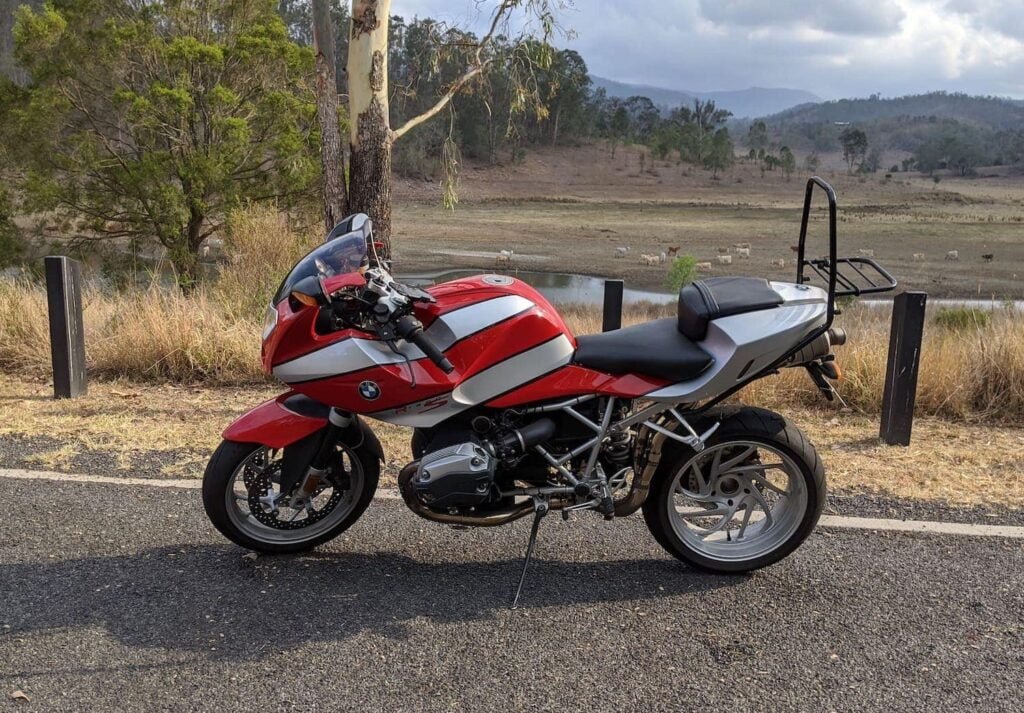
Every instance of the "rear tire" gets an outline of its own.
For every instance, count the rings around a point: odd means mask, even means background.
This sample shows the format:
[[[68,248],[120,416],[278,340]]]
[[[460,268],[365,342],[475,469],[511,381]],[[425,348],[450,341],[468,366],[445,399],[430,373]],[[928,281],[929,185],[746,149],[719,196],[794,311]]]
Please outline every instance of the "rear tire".
[[[732,407],[710,411],[693,426],[701,433],[720,419],[721,424],[700,453],[676,441],[667,438],[649,496],[643,506],[644,519],[653,536],[666,551],[697,569],[719,573],[744,573],[776,563],[794,551],[809,536],[823,511],[826,489],[825,471],[816,450],[799,429],[789,424],[783,416],[764,409],[749,407]],[[778,485],[779,473],[786,474],[786,486]],[[753,519],[759,509],[764,513],[758,520]]]
[[[352,492],[344,503],[339,503],[335,507],[346,507],[346,511],[337,513],[333,521],[310,527],[306,533],[302,529],[278,530],[259,524],[250,514],[245,518],[244,507],[237,507],[235,513],[229,510],[239,472],[250,458],[264,447],[260,444],[223,441],[214,453],[205,471],[202,490],[204,507],[211,522],[224,536],[240,546],[266,554],[283,554],[307,551],[337,536],[349,528],[363,513],[371,502],[379,481],[380,463],[375,453],[364,445],[354,449],[346,449],[347,456],[354,465],[356,461],[361,469],[360,477],[351,479]]]

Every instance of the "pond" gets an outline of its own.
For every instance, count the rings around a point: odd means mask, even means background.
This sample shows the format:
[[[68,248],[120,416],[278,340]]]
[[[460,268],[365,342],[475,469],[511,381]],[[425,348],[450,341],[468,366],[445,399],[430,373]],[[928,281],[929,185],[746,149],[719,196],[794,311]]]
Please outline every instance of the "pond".
[[[522,280],[539,290],[549,301],[555,304],[565,303],[602,304],[603,300],[605,278],[581,274],[519,270],[511,271],[491,271],[500,274],[505,274]],[[430,285],[474,275],[481,274],[481,270],[459,269],[427,273],[403,275],[398,278],[419,286]],[[666,292],[631,289],[627,287],[624,291],[624,303],[644,301],[663,303],[675,302],[676,295]]]
[[[553,304],[574,303],[602,305],[605,278],[586,274],[518,270],[508,271],[493,271],[515,277],[536,288]],[[986,310],[1003,308],[1011,305],[1024,311],[1024,300],[993,300],[962,298],[929,298],[927,307],[967,307]],[[479,274],[480,270],[458,269],[426,273],[402,275],[399,279],[421,286],[425,286]],[[668,291],[639,290],[626,287],[624,291],[624,303],[644,301],[667,304],[676,301],[676,295]],[[891,309],[892,299],[875,298],[861,300],[861,304],[870,307]]]

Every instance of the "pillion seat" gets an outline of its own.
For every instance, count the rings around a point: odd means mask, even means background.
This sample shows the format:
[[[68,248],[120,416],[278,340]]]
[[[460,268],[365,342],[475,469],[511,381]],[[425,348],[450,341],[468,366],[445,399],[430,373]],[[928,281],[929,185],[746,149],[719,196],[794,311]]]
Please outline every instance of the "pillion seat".
[[[718,318],[774,308],[783,303],[781,295],[772,288],[766,279],[751,277],[716,277],[696,281],[683,287],[680,291],[677,310],[679,332],[695,341],[701,341],[706,337],[708,322]]]
[[[677,319],[666,318],[603,333],[577,337],[577,350],[574,357],[574,363],[595,370],[612,374],[636,373],[676,382],[695,378],[712,364],[713,358],[677,329]]]

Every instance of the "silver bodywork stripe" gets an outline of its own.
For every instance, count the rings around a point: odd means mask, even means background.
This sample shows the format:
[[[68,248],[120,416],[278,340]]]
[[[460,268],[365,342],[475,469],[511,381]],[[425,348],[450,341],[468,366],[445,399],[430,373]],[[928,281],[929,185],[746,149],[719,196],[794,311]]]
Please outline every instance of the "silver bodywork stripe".
[[[462,411],[490,400],[530,381],[564,366],[570,362],[574,351],[572,343],[563,334],[559,336],[498,363],[460,383],[453,392],[396,408],[369,414],[372,418],[400,425],[419,427],[430,427]]]
[[[420,349],[401,340],[396,343],[401,354],[397,354],[385,344],[377,340],[357,338],[343,340],[274,367],[273,376],[287,384],[320,379],[374,367],[426,358]],[[535,306],[532,301],[517,295],[508,295],[462,307],[440,316],[425,331],[443,352],[459,341],[495,324],[525,311]]]

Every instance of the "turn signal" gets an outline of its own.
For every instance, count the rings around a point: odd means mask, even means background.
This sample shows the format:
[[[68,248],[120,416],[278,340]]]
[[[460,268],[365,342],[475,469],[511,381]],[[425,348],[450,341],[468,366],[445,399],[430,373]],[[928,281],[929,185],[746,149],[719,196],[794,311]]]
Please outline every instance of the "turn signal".
[[[291,291],[290,296],[297,301],[307,306],[317,306],[317,300],[315,297],[296,291]]]

